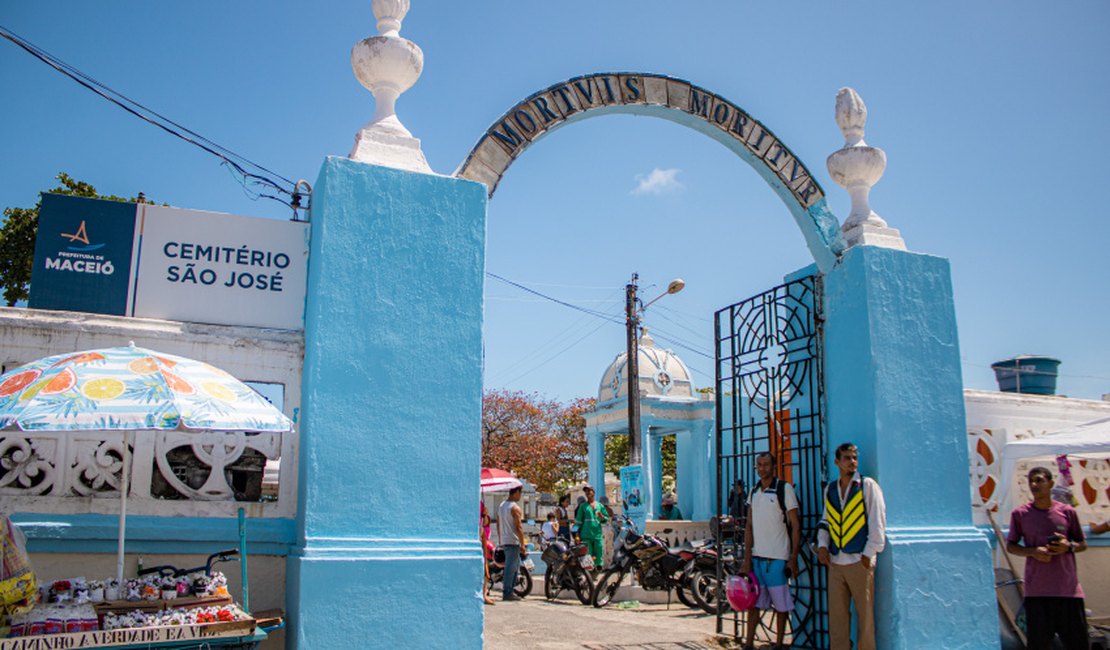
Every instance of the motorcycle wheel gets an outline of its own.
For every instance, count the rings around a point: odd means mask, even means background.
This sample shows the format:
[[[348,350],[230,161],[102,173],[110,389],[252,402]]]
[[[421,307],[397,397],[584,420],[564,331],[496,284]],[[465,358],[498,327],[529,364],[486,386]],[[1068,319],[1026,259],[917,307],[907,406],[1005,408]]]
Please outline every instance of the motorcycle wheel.
[[[561,586],[557,584],[557,581],[550,566],[545,570],[544,581],[544,595],[547,600],[555,600],[561,591]]]
[[[572,578],[574,581],[574,591],[581,604],[586,605],[591,604],[593,589],[593,583],[588,573],[580,567],[572,569]]]
[[[603,573],[594,587],[591,600],[594,608],[603,608],[611,602],[624,576],[623,572],[614,570],[610,570]]]
[[[675,586],[675,592],[678,599],[685,606],[692,609],[698,609],[699,605],[685,592],[684,586],[680,584]]]
[[[514,593],[521,598],[527,597],[531,592],[533,588],[533,580],[529,571],[525,568],[521,567],[518,573],[516,584],[514,588]]]
[[[717,614],[732,610],[725,597],[717,598],[717,580],[715,574],[696,572],[691,578],[691,592],[698,607],[709,614]]]

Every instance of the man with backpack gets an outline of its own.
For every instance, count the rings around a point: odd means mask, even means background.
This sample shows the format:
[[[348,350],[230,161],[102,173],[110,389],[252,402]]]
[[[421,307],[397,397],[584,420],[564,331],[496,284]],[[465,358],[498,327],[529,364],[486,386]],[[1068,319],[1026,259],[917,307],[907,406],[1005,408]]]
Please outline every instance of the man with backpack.
[[[749,575],[753,573],[760,586],[759,597],[754,607],[746,613],[747,627],[745,650],[753,649],[756,629],[760,626],[762,611],[770,608],[775,610],[776,650],[784,648],[783,642],[786,624],[794,607],[789,588],[789,580],[798,573],[797,559],[801,548],[801,526],[798,502],[793,486],[776,476],[776,460],[773,454],[765,452],[756,457],[756,471],[760,480],[753,488],[747,500],[748,511],[745,524],[744,545],[746,552],[741,572]]]

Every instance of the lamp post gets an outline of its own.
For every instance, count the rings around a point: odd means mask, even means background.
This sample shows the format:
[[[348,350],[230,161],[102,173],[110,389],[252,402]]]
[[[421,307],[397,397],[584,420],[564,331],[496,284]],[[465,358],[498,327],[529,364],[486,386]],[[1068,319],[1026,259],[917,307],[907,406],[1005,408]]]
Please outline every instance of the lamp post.
[[[633,273],[630,283],[626,285],[627,384],[629,439],[628,449],[629,453],[628,465],[639,465],[642,460],[642,451],[640,429],[640,405],[638,359],[638,335],[641,317],[647,307],[665,296],[681,291],[685,285],[683,279],[675,279],[669,283],[666,291],[645,304],[638,305],[637,290],[638,274]]]

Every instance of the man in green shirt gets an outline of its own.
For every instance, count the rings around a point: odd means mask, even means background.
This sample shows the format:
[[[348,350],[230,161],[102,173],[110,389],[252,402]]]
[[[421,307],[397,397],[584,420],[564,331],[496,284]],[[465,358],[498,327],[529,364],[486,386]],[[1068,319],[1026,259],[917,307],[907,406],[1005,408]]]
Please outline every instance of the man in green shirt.
[[[595,568],[601,569],[602,565],[603,543],[603,532],[602,525],[609,520],[604,506],[594,500],[595,492],[592,487],[588,486],[583,489],[586,500],[577,510],[576,519],[581,541],[586,544],[593,558]]]

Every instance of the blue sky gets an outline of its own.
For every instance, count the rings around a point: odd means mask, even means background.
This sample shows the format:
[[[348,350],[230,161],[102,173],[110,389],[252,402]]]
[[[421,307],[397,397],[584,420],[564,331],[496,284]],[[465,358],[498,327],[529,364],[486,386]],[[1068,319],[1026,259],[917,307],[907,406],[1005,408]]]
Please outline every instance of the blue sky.
[[[830,180],[823,159],[844,143],[832,117],[835,94],[842,85],[855,87],[869,107],[866,141],[887,151],[888,171],[872,192],[872,207],[902,233],[910,249],[951,259],[966,386],[992,389],[991,362],[1017,354],[1046,354],[1062,359],[1060,393],[1092,399],[1110,391],[1106,246],[1110,243],[1110,221],[1102,213],[1106,152],[1110,150],[1110,5],[1100,1],[1049,5],[1031,2],[834,3],[605,1],[560,3],[415,1],[401,32],[425,51],[424,76],[398,101],[398,116],[418,138],[434,171],[451,174],[491,122],[530,93],[579,74],[627,70],[671,74],[716,92],[767,124],[815,173],[841,220],[849,211],[848,195]],[[638,271],[645,297],[655,296],[674,276],[686,279],[687,289],[651,307],[647,326],[702,353],[675,348],[694,370],[697,385],[711,384],[712,312],[780,282],[783,276],[812,261],[786,208],[750,167],[715,142],[675,124],[645,117],[609,116],[572,125],[536,143],[510,168],[489,208],[487,270],[573,304],[617,314],[623,309],[623,285]],[[166,2],[103,0],[96,2],[9,2],[0,9],[1,24],[95,78],[286,177],[314,180],[325,155],[347,155],[357,129],[373,115],[373,100],[350,73],[349,47],[375,32],[369,0],[300,3],[272,0]],[[147,196],[182,207],[285,219],[289,211],[265,199],[253,201],[215,159],[108,104],[5,41],[0,41],[0,83],[5,90],[0,131],[5,157],[0,206],[29,206],[62,170],[109,193]],[[562,399],[595,394],[603,370],[624,345],[624,327],[566,309],[489,278],[486,285],[486,386],[523,389]]]

